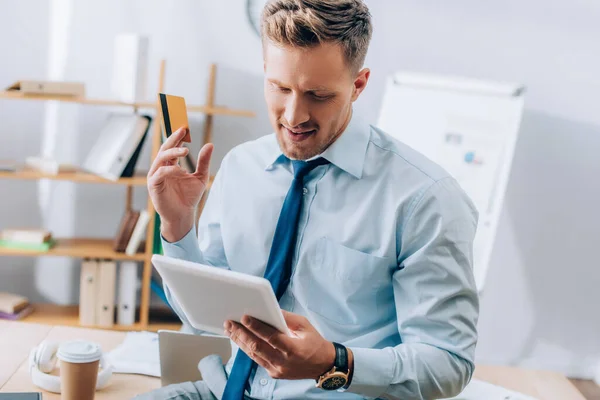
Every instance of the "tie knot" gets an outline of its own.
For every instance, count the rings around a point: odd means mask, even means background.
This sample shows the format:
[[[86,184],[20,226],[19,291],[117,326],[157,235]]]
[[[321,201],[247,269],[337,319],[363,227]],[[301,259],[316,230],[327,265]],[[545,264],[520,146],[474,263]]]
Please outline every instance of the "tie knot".
[[[304,161],[294,160],[292,161],[294,172],[294,178],[300,180],[304,178],[308,173],[318,166],[327,164],[329,162],[325,159],[321,157],[310,161]]]

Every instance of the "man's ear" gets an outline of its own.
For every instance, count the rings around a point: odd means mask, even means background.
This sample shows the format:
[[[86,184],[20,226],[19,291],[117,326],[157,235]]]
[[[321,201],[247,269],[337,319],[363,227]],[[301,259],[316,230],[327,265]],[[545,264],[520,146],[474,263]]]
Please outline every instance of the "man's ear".
[[[356,101],[362,92],[366,88],[370,75],[370,69],[364,67],[358,74],[354,82],[354,88],[352,98],[352,102]]]

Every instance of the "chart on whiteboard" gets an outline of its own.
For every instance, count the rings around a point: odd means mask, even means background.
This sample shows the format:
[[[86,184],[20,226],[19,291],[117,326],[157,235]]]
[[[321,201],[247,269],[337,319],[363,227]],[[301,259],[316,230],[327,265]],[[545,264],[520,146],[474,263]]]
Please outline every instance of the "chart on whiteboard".
[[[419,74],[398,74],[389,78],[377,126],[438,164],[456,179],[475,205],[479,213],[479,222],[473,247],[474,273],[478,288],[482,288],[486,275],[515,145],[523,106],[523,99],[519,86],[499,84],[461,79],[457,80]]]
[[[501,161],[504,144],[502,132],[503,126],[499,121],[486,121],[454,116],[448,116],[445,128],[439,140],[435,160],[460,182],[462,187],[473,201],[481,213],[491,213],[493,195],[497,181],[498,169]]]

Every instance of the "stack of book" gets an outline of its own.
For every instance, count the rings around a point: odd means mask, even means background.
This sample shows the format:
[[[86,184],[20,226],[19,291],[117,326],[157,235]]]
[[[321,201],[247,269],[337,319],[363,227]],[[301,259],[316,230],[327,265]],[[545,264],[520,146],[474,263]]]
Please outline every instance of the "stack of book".
[[[144,251],[146,232],[149,220],[149,213],[145,210],[138,211],[136,210],[127,210],[121,221],[117,234],[114,239],[113,246],[113,250],[117,252],[125,253],[128,255],[134,255],[139,251]]]
[[[51,232],[44,229],[4,229],[0,234],[0,247],[24,250],[40,251],[41,252],[48,251],[54,245],[54,241]]]
[[[33,306],[29,302],[27,298],[25,297],[10,293],[4,292],[0,292],[0,319],[17,320],[22,318],[30,314],[33,310]]]

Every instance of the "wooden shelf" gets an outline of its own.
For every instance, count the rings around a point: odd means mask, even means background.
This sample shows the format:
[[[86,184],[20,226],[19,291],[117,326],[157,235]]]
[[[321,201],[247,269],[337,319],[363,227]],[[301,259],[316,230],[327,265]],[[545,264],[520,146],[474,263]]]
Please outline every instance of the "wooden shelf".
[[[115,252],[112,248],[113,244],[113,239],[77,238],[75,239],[55,239],[56,243],[53,248],[47,251],[26,250],[0,247],[0,256],[66,256],[82,258],[100,258],[122,260],[133,260],[142,261],[146,260],[146,253],[140,253],[130,256],[124,253]]]
[[[15,91],[0,91],[0,99],[29,100],[52,101],[56,101],[90,105],[113,106],[119,106],[134,107],[135,103],[119,102],[121,101],[98,99],[94,99],[82,97],[53,95],[47,95],[25,94]]]
[[[157,104],[153,102],[143,102],[131,103],[112,100],[87,98],[85,97],[60,96],[54,95],[36,95],[30,94],[26,95],[20,92],[6,91],[0,91],[0,99],[28,100],[49,101],[56,101],[74,103],[88,105],[95,105],[115,107],[150,108],[157,108]],[[241,110],[231,109],[227,107],[198,105],[191,105],[187,107],[188,111],[203,113],[209,115],[226,115],[231,116],[254,117],[255,113],[248,110]]]
[[[43,179],[89,183],[111,184],[139,186],[146,186],[147,182],[146,175],[139,175],[129,178],[121,178],[116,181],[114,181],[89,173],[83,171],[61,172],[55,175],[47,174],[37,170],[23,166],[14,171],[0,171],[0,179],[29,180],[38,180]]]
[[[24,322],[66,326],[81,326],[79,323],[78,306],[74,305],[64,306],[52,304],[37,303],[33,304],[34,310],[31,314],[23,318],[21,321]],[[160,329],[179,330],[183,324],[162,319],[158,319],[153,321],[151,320],[146,330],[153,331],[157,331]],[[132,325],[120,325],[116,324],[110,327],[102,326],[84,326],[87,328],[93,328],[124,331],[138,331],[144,329],[140,323]]]
[[[9,171],[0,171],[0,179],[25,180],[38,180],[45,179],[86,183],[113,184],[118,185],[141,186],[147,186],[147,181],[146,174],[140,174],[131,178],[121,178],[116,181],[112,181],[93,174],[80,171],[74,172],[61,172],[56,175],[46,174],[36,170],[24,167],[13,172]],[[215,176],[211,176],[206,189],[210,189],[213,183]]]

